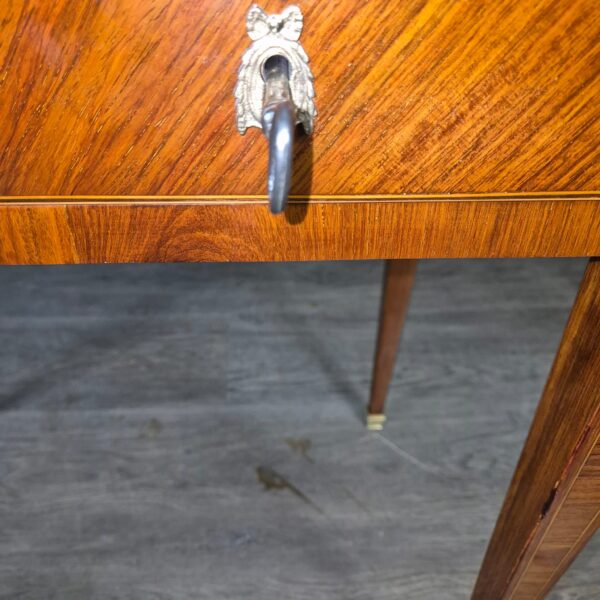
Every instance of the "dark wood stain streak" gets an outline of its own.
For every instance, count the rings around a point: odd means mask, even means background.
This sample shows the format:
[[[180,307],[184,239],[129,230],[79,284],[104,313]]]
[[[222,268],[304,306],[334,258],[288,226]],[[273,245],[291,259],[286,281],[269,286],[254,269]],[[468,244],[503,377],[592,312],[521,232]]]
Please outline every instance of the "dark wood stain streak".
[[[285,478],[270,467],[258,466],[256,469],[257,478],[267,491],[272,490],[288,490],[303,502],[321,514],[324,514],[322,510],[316,505],[299,489]]]
[[[558,484],[556,484],[552,489],[548,497],[544,503],[541,510],[540,515],[540,519],[543,519],[547,514],[551,507],[556,495]]]

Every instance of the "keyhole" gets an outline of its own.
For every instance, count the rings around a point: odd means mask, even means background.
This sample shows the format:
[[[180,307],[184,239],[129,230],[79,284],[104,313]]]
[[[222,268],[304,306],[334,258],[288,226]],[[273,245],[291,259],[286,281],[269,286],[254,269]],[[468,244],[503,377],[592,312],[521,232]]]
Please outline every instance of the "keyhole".
[[[272,77],[279,77],[284,76],[289,80],[290,74],[290,64],[287,58],[281,55],[273,55],[266,60],[263,64],[261,72],[263,80],[266,80]]]

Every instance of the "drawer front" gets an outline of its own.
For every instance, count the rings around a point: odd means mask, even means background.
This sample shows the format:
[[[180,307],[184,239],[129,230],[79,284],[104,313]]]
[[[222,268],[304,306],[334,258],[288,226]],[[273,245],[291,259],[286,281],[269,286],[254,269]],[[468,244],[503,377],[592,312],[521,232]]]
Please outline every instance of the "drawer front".
[[[297,140],[292,195],[342,195],[600,190],[600,2],[596,0],[407,0],[399,3],[386,0],[299,0],[305,19],[301,40],[314,70],[318,114],[313,136]],[[250,0],[153,0],[135,3],[118,0],[7,0],[0,5],[0,194],[7,196],[68,195],[264,195],[267,152],[264,138],[256,128],[241,137],[235,127],[234,89],[240,58],[250,42],[244,27]],[[269,0],[261,4],[269,12],[279,12],[286,4]]]

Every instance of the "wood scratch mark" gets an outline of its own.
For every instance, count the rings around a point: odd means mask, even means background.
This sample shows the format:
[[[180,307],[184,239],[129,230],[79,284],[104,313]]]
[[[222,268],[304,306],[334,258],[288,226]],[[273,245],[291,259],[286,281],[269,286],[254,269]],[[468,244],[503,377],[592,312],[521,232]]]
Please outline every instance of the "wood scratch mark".
[[[390,440],[385,437],[380,433],[376,433],[373,435],[385,445],[391,449],[397,454],[421,470],[437,475],[441,473],[441,469],[423,462]]]

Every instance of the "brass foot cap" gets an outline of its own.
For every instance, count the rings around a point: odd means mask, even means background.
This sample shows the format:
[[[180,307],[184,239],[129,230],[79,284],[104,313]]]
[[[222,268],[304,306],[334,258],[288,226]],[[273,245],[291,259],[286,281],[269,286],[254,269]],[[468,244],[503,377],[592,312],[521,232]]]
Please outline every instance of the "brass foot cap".
[[[367,414],[366,420],[366,424],[367,430],[374,431],[381,431],[386,420],[386,414]]]

